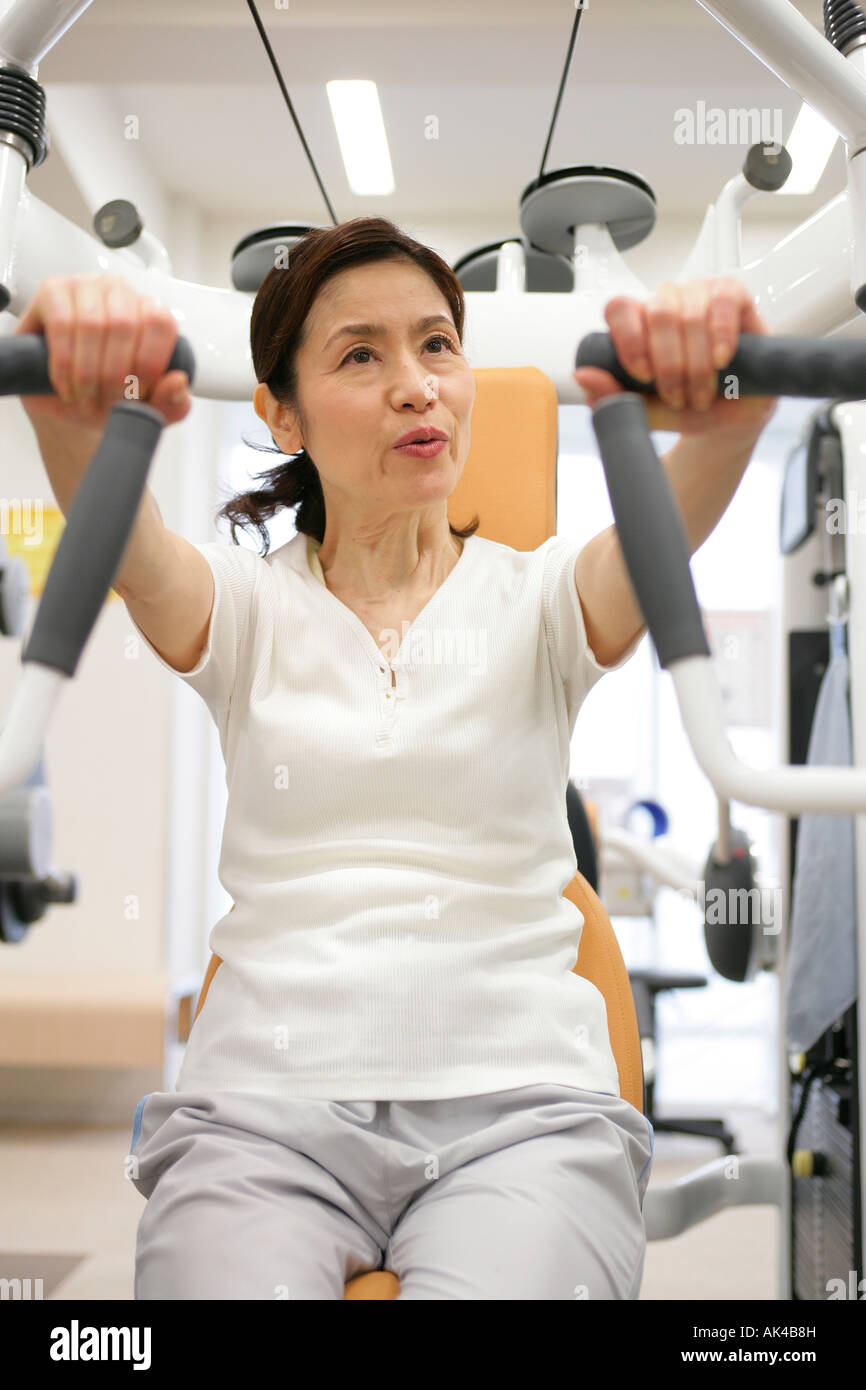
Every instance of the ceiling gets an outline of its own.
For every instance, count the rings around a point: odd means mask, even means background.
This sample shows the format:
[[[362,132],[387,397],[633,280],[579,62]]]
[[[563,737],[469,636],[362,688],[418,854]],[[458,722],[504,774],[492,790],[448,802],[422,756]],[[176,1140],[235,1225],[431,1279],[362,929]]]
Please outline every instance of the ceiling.
[[[258,0],[258,7],[311,150],[339,221],[374,211],[396,219],[478,220],[517,229],[519,194],[537,176],[574,17],[574,0],[446,0],[411,6],[403,0],[285,0]],[[137,151],[165,190],[185,195],[217,217],[242,215],[250,226],[277,219],[329,222],[327,211],[245,0],[95,0],[39,65],[50,108],[52,83],[98,84],[121,122],[131,113],[139,118]],[[673,138],[676,110],[708,106],[780,109],[786,137],[801,100],[693,0],[587,0],[546,172],[564,164],[609,164],[638,172],[655,191],[660,216],[698,219],[741,165],[748,145],[678,145]],[[379,85],[397,188],[386,198],[358,198],[348,190],[325,91],[328,79],[370,77]],[[763,195],[750,203],[749,220],[791,218],[796,225],[845,186],[844,148],[840,141],[815,195]],[[63,173],[48,162],[29,177],[33,192],[55,205]],[[796,7],[822,32],[822,0],[800,0]],[[424,138],[428,116],[438,116],[439,139]]]

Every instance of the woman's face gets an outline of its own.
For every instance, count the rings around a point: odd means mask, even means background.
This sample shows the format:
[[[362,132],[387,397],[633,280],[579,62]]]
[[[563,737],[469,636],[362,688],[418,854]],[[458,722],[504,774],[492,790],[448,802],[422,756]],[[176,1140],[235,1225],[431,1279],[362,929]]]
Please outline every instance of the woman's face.
[[[355,266],[332,277],[322,288],[307,318],[307,337],[297,356],[300,419],[283,408],[272,431],[281,449],[289,454],[303,445],[314,460],[322,482],[328,525],[350,515],[354,522],[376,526],[398,514],[432,506],[434,517],[441,518],[444,502],[457,485],[469,451],[471,412],[476,390],[474,374],[461,349],[449,304],[431,277],[412,263],[387,261]],[[397,439],[412,429],[435,425],[449,437],[445,447],[431,459],[418,459],[394,448]],[[352,325],[380,326],[383,331],[358,330],[341,331]],[[436,318],[422,329],[418,321]]]

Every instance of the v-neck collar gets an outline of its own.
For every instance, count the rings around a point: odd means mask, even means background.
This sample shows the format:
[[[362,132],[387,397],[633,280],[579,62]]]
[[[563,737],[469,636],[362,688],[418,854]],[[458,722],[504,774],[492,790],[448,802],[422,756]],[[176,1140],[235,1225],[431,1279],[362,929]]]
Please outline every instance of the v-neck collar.
[[[313,537],[307,536],[305,546],[306,570],[311,580],[321,586],[332,604],[336,604],[344,619],[355,632],[378,666],[387,658],[357,614],[327,587],[318,557],[318,544]],[[461,576],[468,567],[468,563],[475,551],[476,533],[463,539],[463,547],[455,565],[431,596],[404,633],[397,652],[389,664],[393,669],[401,658],[407,639],[414,628],[429,612],[440,596],[459,572]]]

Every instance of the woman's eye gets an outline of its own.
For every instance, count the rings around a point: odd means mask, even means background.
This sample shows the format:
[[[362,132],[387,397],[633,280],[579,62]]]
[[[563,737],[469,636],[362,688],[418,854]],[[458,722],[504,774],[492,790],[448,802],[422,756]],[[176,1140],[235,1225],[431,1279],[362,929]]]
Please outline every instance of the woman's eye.
[[[434,337],[428,340],[428,346],[430,341],[441,341],[447,344],[450,350],[454,351],[454,346],[450,339],[444,333],[439,335],[434,335]]]
[[[450,338],[443,334],[439,334],[432,337],[426,341],[425,347],[428,347],[431,342],[440,341],[445,343],[451,352],[455,351],[454,346]],[[369,356],[373,350],[362,347],[352,350],[346,357],[340,365],[343,365],[351,359],[356,357],[360,353],[365,353]]]

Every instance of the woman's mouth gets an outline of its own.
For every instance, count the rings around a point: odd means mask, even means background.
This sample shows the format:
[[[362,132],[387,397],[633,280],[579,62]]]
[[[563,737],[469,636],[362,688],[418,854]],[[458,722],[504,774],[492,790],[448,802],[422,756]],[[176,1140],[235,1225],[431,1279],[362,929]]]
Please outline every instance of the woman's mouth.
[[[447,445],[448,441],[441,439],[432,439],[428,441],[416,441],[412,443],[396,447],[396,451],[418,458],[431,458],[438,454]]]

